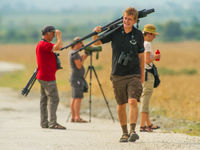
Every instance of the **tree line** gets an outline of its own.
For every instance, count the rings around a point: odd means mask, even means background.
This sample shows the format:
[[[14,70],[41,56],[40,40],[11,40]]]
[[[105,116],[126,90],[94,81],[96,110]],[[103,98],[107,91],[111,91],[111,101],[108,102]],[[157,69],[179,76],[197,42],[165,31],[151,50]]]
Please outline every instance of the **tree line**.
[[[200,40],[200,22],[197,20],[195,20],[188,25],[185,25],[184,23],[176,21],[171,20],[163,24],[155,24],[158,30],[159,34],[160,34],[158,39],[157,40],[164,42],[166,41],[171,42],[175,41],[192,40]],[[34,43],[40,40],[41,38],[41,30],[38,26],[34,26],[29,24],[24,25],[26,26],[14,26],[10,25],[0,28],[0,43]],[[90,33],[95,26],[94,24],[87,24],[83,25],[71,25],[63,27],[61,26],[55,26],[58,28],[62,31],[63,35],[63,40],[66,41],[72,40],[75,36],[84,36]],[[143,25],[140,25],[140,29],[142,30]]]

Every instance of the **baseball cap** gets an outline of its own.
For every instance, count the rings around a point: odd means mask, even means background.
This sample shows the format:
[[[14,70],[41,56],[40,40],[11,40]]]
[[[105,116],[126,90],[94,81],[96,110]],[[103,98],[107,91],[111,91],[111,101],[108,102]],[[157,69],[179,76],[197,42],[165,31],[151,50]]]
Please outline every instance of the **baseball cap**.
[[[42,35],[44,35],[48,32],[55,32],[55,27],[53,26],[46,26],[40,31],[42,31]]]
[[[156,31],[156,27],[154,25],[150,24],[146,24],[144,27],[143,32],[154,33],[152,34],[159,35]]]

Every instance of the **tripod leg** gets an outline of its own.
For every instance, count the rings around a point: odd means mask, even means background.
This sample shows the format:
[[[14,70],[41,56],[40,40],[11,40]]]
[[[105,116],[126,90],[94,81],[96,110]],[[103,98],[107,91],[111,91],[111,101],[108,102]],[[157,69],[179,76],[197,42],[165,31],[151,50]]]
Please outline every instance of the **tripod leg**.
[[[110,114],[113,121],[114,122],[115,122],[114,118],[110,109],[109,104],[107,100],[103,91],[103,89],[101,85],[96,72],[94,67],[92,65],[92,70],[93,70],[96,78],[101,91],[103,96],[108,109]]]
[[[83,78],[86,78],[90,68],[90,66],[88,66],[88,68],[85,74],[85,77]]]
[[[69,112],[66,122],[70,122],[69,121],[71,115],[71,112]]]
[[[29,93],[36,80],[36,75],[35,77],[32,81],[32,83],[31,83],[29,88],[27,90],[25,94],[26,97]]]
[[[36,79],[37,74],[37,70],[35,70],[35,71],[29,80],[26,86],[24,87],[22,91],[22,95],[23,95],[27,96],[32,86]]]
[[[89,88],[89,92],[90,90],[89,95],[89,122],[91,122],[91,116],[92,106],[91,108],[92,102],[92,98],[91,100],[92,92],[92,69],[90,65],[89,67],[90,73],[90,77]]]
[[[91,95],[91,91],[92,81],[91,83],[92,79],[92,72],[91,68],[92,70],[91,66],[88,66],[87,73],[86,71],[85,78],[86,78],[89,71],[90,71],[90,75],[89,86],[89,122],[91,122],[91,102],[92,104]]]

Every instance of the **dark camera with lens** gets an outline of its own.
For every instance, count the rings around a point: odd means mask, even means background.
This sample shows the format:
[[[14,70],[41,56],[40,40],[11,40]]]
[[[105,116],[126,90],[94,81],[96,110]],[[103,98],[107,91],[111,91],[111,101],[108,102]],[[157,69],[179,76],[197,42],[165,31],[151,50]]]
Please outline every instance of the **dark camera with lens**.
[[[63,69],[62,65],[61,67],[61,62],[58,56],[61,54],[58,53],[54,53],[55,57],[56,57],[57,69]]]

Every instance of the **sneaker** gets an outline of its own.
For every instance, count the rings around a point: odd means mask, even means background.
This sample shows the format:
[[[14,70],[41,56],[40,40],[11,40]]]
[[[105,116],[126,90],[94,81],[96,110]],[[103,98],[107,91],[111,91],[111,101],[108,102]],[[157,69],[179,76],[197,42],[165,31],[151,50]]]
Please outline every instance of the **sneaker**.
[[[127,134],[129,133],[126,133],[121,136],[123,137],[121,137],[119,142],[128,142],[129,135]]]
[[[137,135],[136,132],[131,132],[129,135],[128,141],[130,142],[134,142],[139,139],[138,133]]]

